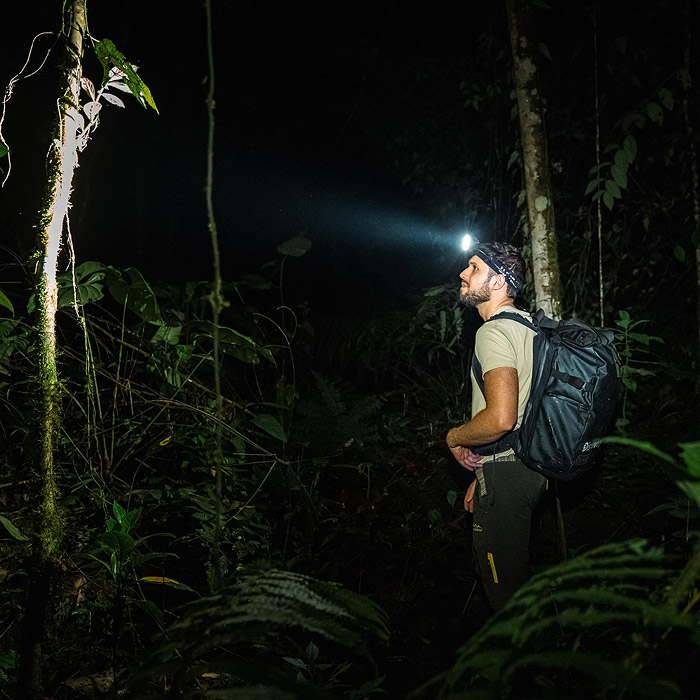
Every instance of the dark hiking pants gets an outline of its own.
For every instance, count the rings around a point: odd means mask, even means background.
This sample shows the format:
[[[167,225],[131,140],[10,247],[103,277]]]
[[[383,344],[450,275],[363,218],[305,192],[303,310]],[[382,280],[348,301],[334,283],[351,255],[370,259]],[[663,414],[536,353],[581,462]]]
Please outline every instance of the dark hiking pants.
[[[489,461],[486,457],[480,473],[477,469],[477,481],[474,500],[473,525],[473,545],[476,570],[480,577],[490,604],[496,611],[504,606],[508,599],[528,579],[529,548],[532,514],[546,486],[546,477],[529,469],[514,457],[509,457],[507,461]]]

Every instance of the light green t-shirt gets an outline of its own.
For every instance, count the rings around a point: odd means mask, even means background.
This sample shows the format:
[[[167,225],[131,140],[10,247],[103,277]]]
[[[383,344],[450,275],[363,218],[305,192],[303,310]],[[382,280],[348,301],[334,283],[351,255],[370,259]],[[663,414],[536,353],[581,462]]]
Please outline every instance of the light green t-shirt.
[[[533,340],[535,333],[521,323],[508,319],[498,319],[498,315],[504,312],[516,313],[530,320],[530,314],[512,306],[507,306],[502,308],[487,322],[477,330],[475,344],[475,354],[481,365],[483,374],[493,369],[501,367],[514,367],[518,374],[518,415],[516,427],[520,426],[530,391],[533,361]],[[486,407],[485,396],[472,375],[472,417]],[[513,449],[497,452],[494,457],[499,457],[513,454]]]

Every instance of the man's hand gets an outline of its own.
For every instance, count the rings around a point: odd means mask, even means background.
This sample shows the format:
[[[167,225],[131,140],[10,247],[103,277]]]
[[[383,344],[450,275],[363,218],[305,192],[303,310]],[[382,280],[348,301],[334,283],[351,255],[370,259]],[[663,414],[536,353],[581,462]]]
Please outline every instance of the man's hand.
[[[469,486],[465,495],[464,502],[464,509],[468,512],[473,513],[474,503],[474,498],[476,483],[477,483],[475,479]]]
[[[460,465],[469,470],[472,471],[477,467],[481,465],[482,456],[472,452],[469,448],[461,446],[454,447],[450,447],[451,452]]]

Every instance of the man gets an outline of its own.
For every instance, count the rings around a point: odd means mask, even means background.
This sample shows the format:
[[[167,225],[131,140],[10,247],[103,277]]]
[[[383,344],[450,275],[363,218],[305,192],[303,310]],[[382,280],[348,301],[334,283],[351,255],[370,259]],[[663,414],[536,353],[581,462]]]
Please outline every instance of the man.
[[[528,577],[529,543],[532,514],[545,488],[546,478],[529,469],[517,459],[513,451],[492,444],[520,425],[529,394],[532,374],[534,332],[522,324],[508,319],[498,319],[498,314],[505,311],[530,316],[514,306],[514,298],[524,282],[524,264],[520,252],[513,245],[495,242],[481,245],[470,257],[467,268],[461,272],[460,301],[468,306],[475,307],[484,321],[494,319],[480,327],[476,334],[475,353],[482,367],[484,387],[483,393],[472,375],[472,419],[448,431],[446,441],[453,455],[462,466],[475,472],[475,478],[465,495],[464,508],[473,514],[473,544],[475,563],[489,601],[494,610],[500,609]]]

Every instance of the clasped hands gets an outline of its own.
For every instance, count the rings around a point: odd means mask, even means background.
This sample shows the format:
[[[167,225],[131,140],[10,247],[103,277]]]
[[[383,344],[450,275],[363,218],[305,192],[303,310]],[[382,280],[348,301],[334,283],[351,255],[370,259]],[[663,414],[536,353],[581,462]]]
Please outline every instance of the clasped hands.
[[[483,456],[471,451],[468,447],[459,445],[451,446],[451,436],[449,432],[446,441],[451,452],[459,464],[465,468],[471,471],[480,466],[482,462]],[[473,514],[473,504],[476,480],[470,484],[464,499],[464,509]]]
[[[472,471],[477,467],[481,466],[482,456],[472,452],[469,448],[456,443],[453,433],[455,429],[452,429],[447,433],[446,442],[452,454],[460,465],[471,471]]]

